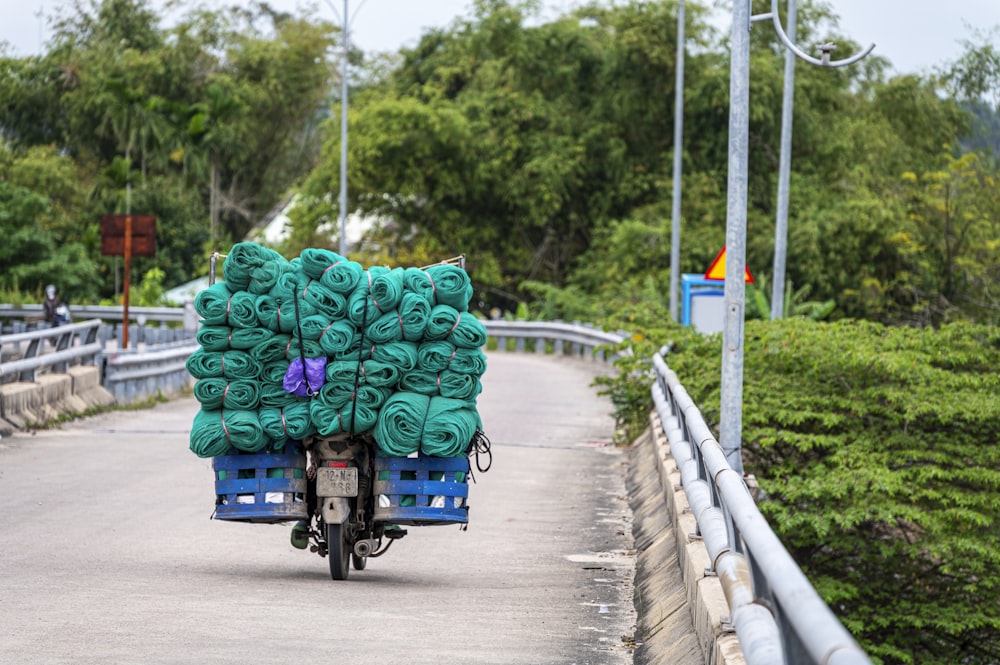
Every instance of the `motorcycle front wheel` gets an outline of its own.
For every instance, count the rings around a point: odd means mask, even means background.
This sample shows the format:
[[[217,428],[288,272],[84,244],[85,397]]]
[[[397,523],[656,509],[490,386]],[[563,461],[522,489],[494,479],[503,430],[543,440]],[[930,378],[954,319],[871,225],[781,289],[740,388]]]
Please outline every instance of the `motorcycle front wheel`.
[[[326,536],[331,577],[335,580],[346,580],[349,575],[352,552],[352,547],[348,535],[348,530],[345,524],[328,524]]]

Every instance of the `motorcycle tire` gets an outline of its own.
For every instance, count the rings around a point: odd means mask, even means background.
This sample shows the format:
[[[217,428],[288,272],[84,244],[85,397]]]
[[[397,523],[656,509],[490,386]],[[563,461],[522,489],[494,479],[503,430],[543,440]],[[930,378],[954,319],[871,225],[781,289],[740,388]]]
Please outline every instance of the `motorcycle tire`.
[[[346,580],[349,574],[353,547],[349,541],[347,525],[343,524],[328,524],[326,536],[331,577],[335,580]]]

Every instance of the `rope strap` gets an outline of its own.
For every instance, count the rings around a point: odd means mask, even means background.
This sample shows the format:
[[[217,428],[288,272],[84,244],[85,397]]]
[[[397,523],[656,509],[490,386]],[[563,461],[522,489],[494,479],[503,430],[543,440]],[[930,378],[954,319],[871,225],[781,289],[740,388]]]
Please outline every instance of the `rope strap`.
[[[338,260],[323,270],[320,279],[322,279],[322,276],[326,274],[326,272],[333,268],[334,267],[341,264],[343,262]]]
[[[232,441],[229,434],[224,417],[224,410],[220,408],[220,417],[222,426],[227,442],[232,446]]]
[[[360,330],[360,336],[358,348],[358,366],[355,374],[354,393],[357,393],[359,386],[361,377],[365,371],[362,358],[367,324],[367,316],[368,308],[365,306],[362,315],[362,324]],[[351,434],[355,433],[354,431],[356,416],[357,401],[352,399],[351,424]],[[368,276],[369,282],[369,296],[371,285],[371,277],[369,272]]]
[[[424,432],[429,415],[430,409],[431,399],[433,398],[428,398],[428,406],[423,420],[420,427],[420,441],[423,442],[424,436]]]
[[[309,384],[307,368],[306,367],[306,360],[304,352],[304,340],[302,335],[299,304],[296,297],[294,300],[297,330],[299,339],[299,353],[302,366],[302,374],[306,387],[306,394],[310,397],[315,394]],[[305,291],[303,291],[303,296],[305,295]]]

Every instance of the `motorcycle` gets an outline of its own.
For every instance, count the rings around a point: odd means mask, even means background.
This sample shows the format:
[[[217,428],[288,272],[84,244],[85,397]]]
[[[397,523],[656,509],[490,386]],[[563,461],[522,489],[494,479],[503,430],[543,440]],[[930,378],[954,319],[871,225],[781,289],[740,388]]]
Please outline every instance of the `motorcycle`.
[[[374,449],[372,441],[366,437],[342,436],[313,437],[310,454],[313,461],[307,471],[311,491],[315,493],[315,500],[310,506],[316,527],[307,529],[308,536],[313,542],[311,550],[328,558],[331,576],[335,580],[347,579],[352,563],[355,570],[364,570],[369,556],[381,556],[393,541],[388,538],[385,548],[381,548],[386,524],[374,520],[374,507],[372,453]],[[406,534],[396,529],[393,538]]]
[[[365,570],[369,558],[382,557],[393,543],[408,534],[406,527],[458,524],[465,530],[468,520],[468,482],[472,475],[472,457],[479,472],[486,473],[492,462],[489,441],[481,431],[476,433],[464,457],[381,457],[370,434],[342,434],[308,437],[300,442],[289,440],[280,452],[213,457],[217,501],[213,518],[254,523],[277,523],[295,521],[291,535],[292,546],[327,557],[332,580],[347,580],[352,566],[355,571]]]
[[[267,452],[248,454],[232,449],[229,454],[213,457],[216,500],[214,519],[255,523],[292,523],[291,543],[296,549],[308,550],[328,559],[332,580],[347,580],[350,570],[365,570],[368,559],[383,556],[394,542],[407,535],[406,527],[459,524],[464,531],[468,522],[468,481],[473,480],[471,460],[474,456],[478,472],[488,472],[492,462],[489,441],[482,431],[476,431],[461,457],[440,457],[417,454],[406,457],[379,457],[379,449],[370,431],[361,433],[344,433],[278,442]],[[214,252],[210,258],[209,283],[214,285],[217,259],[226,257]],[[300,367],[303,380],[309,364],[303,353]],[[443,261],[465,267],[465,256]],[[305,380],[306,394],[311,394],[310,383]]]

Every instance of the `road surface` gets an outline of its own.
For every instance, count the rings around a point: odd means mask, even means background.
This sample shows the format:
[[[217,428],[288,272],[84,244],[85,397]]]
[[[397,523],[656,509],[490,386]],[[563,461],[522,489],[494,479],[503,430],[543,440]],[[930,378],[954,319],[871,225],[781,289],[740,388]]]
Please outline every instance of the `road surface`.
[[[409,535],[344,582],[331,581],[327,560],[289,545],[289,525],[251,525],[210,519],[214,502],[211,463],[188,452],[189,429],[199,404],[192,398],[178,399],[146,410],[111,412],[35,433],[19,433],[0,442],[0,664],[305,664],[345,662],[368,665],[471,664],[630,664],[636,619],[632,601],[634,569],[629,508],[624,494],[624,457],[611,443],[610,404],[588,385],[598,366],[583,361],[491,353],[478,408],[493,450],[493,467],[470,487],[470,522],[467,532],[455,526],[410,527]]]

